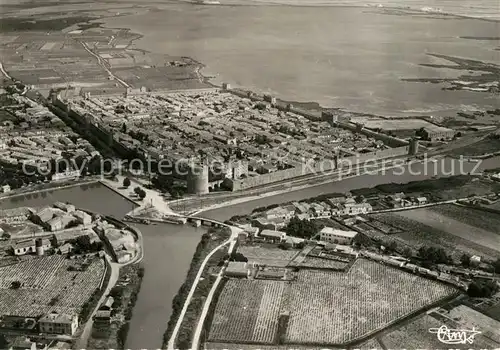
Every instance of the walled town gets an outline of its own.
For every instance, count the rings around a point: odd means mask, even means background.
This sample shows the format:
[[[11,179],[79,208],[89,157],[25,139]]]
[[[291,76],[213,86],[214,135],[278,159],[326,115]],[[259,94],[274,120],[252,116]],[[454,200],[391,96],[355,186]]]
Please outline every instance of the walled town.
[[[500,172],[494,171],[398,184],[386,184],[272,204],[219,219],[197,211],[215,205],[229,205],[227,200],[255,200],[276,190],[275,198],[296,185],[310,187],[330,175],[354,176],[352,166],[390,167],[397,161],[422,164],[437,162],[447,156],[473,162],[500,154],[499,109],[457,112],[457,116],[378,116],[279,100],[272,94],[259,94],[226,84],[216,87],[200,74],[201,64],[189,58],[154,54],[135,48],[132,42],[142,36],[125,29],[108,29],[95,22],[79,25],[84,19],[72,12],[67,17],[59,13],[53,19],[18,21],[11,17],[0,35],[0,198],[16,200],[22,192],[38,197],[38,190],[97,181],[109,191],[98,200],[107,204],[112,192],[134,209],[121,220],[60,201],[40,207],[22,206],[0,210],[0,348],[25,349],[124,349],[144,271],[142,233],[124,220],[148,229],[149,251],[161,251],[148,259],[157,274],[150,279],[148,292],[162,293],[157,300],[146,295],[146,314],[160,319],[149,329],[165,330],[162,349],[267,349],[354,348],[372,349],[411,348],[443,348],[438,336],[441,329],[476,329],[474,347],[485,349],[500,348]],[[166,287],[159,282],[182,269],[185,279],[172,301],[170,276]],[[152,168],[132,173],[123,161],[152,162]],[[190,264],[181,265],[190,244],[201,236]],[[122,168],[104,169],[104,160],[120,161]],[[144,341],[141,318],[133,332]],[[113,7],[101,10],[104,17],[118,15]],[[458,62],[477,72],[477,63]],[[196,226],[195,231],[163,223]],[[485,72],[498,72],[498,68],[491,63]],[[134,6],[124,12],[140,11]],[[95,2],[96,7],[111,5]]]

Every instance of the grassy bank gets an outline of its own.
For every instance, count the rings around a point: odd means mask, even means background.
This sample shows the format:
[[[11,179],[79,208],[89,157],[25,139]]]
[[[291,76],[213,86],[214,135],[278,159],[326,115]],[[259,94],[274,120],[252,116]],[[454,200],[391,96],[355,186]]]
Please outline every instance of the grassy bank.
[[[172,313],[166,330],[163,337],[163,348],[166,348],[174,329],[187,297],[202,263],[206,256],[215,248],[229,238],[230,234],[227,228],[222,229],[212,229],[203,235],[197,247],[190,265],[185,281],[174,298],[172,304]],[[200,280],[184,318],[176,340],[176,348],[184,349],[190,347],[193,332],[203,307],[203,302],[211,287],[215,279],[214,275],[218,272],[217,264],[225,253],[225,249],[221,249],[221,251],[214,254],[209,261],[203,274],[204,278]]]
[[[132,317],[134,308],[141,286],[143,277],[145,272],[144,267],[140,264],[133,264],[120,268],[119,277],[116,286],[111,290],[110,294],[114,299],[111,315],[110,323],[95,321],[88,343],[88,348],[93,349],[124,349],[129,329],[129,323]]]

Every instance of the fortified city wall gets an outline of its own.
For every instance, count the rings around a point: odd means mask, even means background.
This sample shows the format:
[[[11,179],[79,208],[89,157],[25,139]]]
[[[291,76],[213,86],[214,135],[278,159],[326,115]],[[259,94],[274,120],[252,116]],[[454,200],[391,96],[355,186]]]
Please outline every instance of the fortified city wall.
[[[327,160],[317,162],[304,164],[300,167],[283,170],[248,178],[235,180],[231,179],[226,179],[226,185],[234,191],[243,190],[276,182],[313,174],[320,174],[326,172],[332,171],[337,169],[334,160]],[[338,169],[347,168],[350,166],[366,163],[368,161],[372,161],[389,158],[403,156],[409,154],[409,146],[400,146],[402,147],[392,148],[384,150],[342,158],[338,160]]]

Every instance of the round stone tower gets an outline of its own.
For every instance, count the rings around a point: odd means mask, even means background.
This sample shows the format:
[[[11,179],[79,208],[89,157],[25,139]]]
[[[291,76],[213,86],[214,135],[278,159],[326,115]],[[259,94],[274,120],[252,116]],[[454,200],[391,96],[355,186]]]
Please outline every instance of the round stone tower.
[[[419,149],[419,140],[415,138],[412,138],[410,141],[409,146],[409,150],[408,154],[411,155],[415,155],[418,153]]]
[[[187,178],[187,189],[188,193],[193,194],[205,194],[209,192],[209,167],[205,164],[190,164],[188,169]]]

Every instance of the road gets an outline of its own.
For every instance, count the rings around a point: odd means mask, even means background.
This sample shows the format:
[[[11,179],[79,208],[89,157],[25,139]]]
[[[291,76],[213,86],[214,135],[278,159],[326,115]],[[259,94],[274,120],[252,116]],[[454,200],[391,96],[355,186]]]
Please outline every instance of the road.
[[[211,304],[218,287],[223,277],[225,268],[222,268],[218,275],[216,280],[213,285],[205,301],[205,303],[196,328],[193,336],[191,349],[199,349],[199,344],[201,335],[206,318]],[[236,244],[237,239],[236,239],[238,232],[242,230],[237,228],[232,228],[235,238],[231,241],[230,246],[228,250],[228,254],[231,255],[233,251]]]
[[[93,325],[93,319],[95,314],[104,301],[107,296],[115,285],[118,279],[119,275],[119,269],[120,265],[116,263],[111,262],[106,255],[106,258],[110,264],[111,271],[111,275],[103,294],[96,305],[85,326],[80,337],[77,339],[75,349],[86,349],[89,337],[90,337]]]
[[[101,57],[90,49],[86,43],[82,42],[80,42],[86,51],[96,58],[97,59],[100,66],[107,72],[110,77],[114,77],[112,78],[117,81],[123,86],[127,88],[131,88],[131,86],[113,74],[110,69],[108,69],[105,63]]]
[[[205,258],[202,263],[194,280],[188,295],[183,306],[181,313],[178,318],[175,327],[169,340],[167,346],[167,350],[175,350],[175,341],[181,325],[187,311],[189,305],[199,282],[201,278],[206,265],[213,254],[223,247],[229,244],[230,245],[229,249],[233,251],[237,236],[241,229],[235,227],[227,226],[231,228],[231,234],[230,238],[212,250]],[[211,291],[212,295],[213,296],[212,289]]]
[[[5,70],[2,62],[0,62],[0,70],[5,77],[12,80],[12,78]]]

